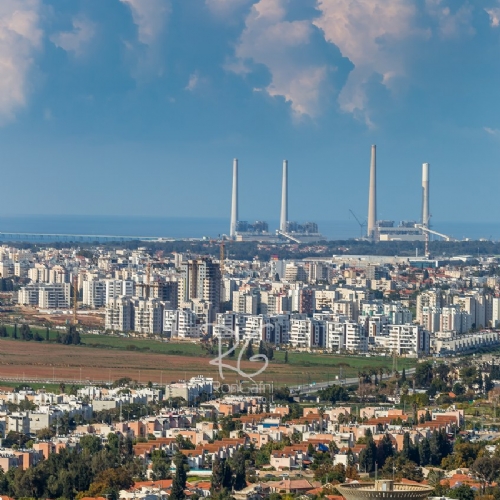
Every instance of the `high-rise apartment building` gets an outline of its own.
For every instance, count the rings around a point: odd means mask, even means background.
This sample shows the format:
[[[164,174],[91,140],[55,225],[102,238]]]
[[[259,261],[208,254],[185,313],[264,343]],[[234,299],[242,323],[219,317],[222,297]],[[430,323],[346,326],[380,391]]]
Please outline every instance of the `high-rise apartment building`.
[[[220,311],[221,278],[220,265],[207,258],[200,259],[184,261],[181,265],[181,278],[179,282],[179,304],[181,305],[192,300],[197,299],[211,303],[211,308],[214,314]],[[211,320],[215,320],[215,316]]]

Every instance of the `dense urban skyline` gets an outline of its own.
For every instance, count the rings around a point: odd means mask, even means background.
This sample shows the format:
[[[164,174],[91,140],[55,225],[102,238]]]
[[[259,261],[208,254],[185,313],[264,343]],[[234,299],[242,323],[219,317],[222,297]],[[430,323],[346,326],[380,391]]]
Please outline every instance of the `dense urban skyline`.
[[[5,185],[19,188],[3,190],[3,214],[118,214],[225,217],[229,220],[232,158],[240,160],[240,217],[245,220],[277,218],[279,212],[281,165],[284,158],[289,159],[290,213],[291,220],[346,220],[349,207],[365,217],[371,144],[378,145],[378,214],[380,218],[419,219],[421,203],[421,163],[431,162],[434,189],[430,210],[434,220],[496,221],[497,158],[500,153],[498,107],[495,99],[500,77],[498,65],[500,2],[488,0],[477,5],[467,1],[337,0],[302,1],[268,0],[211,0],[191,2],[116,0],[106,2],[76,1],[64,4],[53,0],[10,0],[2,2],[0,58],[10,63],[2,72],[0,111],[0,141]],[[480,205],[474,193],[482,195]]]

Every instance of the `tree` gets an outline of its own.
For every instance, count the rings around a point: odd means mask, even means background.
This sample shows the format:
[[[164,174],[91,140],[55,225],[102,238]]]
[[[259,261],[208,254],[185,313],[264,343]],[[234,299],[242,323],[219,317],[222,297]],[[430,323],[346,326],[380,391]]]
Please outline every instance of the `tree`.
[[[425,438],[420,441],[418,449],[419,455],[419,462],[421,466],[426,466],[430,464],[431,458],[431,451],[429,439]]]
[[[258,353],[261,355],[265,355],[266,353],[266,349],[263,340],[260,340],[259,344]]]
[[[383,438],[379,442],[377,446],[376,455],[376,460],[379,467],[383,467],[387,459],[388,458],[394,456],[394,451],[391,439],[389,435],[385,434]]]
[[[224,474],[223,461],[216,455],[212,463],[211,491],[212,495],[215,493],[220,492],[223,486]]]
[[[47,341],[51,340],[50,339],[50,333],[49,328],[50,327],[46,326],[45,339]]]
[[[167,456],[165,451],[161,450],[154,450],[151,456],[152,464],[152,479],[156,481],[157,480],[167,479],[170,474],[170,461]]]
[[[430,486],[434,488],[441,484],[442,479],[444,479],[445,475],[444,471],[443,471],[439,469],[431,469],[427,477],[427,480]]]
[[[17,323],[15,323],[14,326],[12,338],[15,339],[19,338],[17,336]]]
[[[20,331],[21,339],[27,341],[31,340],[33,338],[33,334],[31,332],[29,325],[25,324],[25,323],[21,325]]]
[[[366,446],[359,454],[359,461],[361,469],[365,472],[369,473],[375,470],[375,466],[377,449],[370,431],[368,429],[365,434],[366,440]]]
[[[272,346],[268,346],[266,351],[266,355],[269,361],[273,360],[274,356],[274,350]]]
[[[181,453],[177,453],[174,458],[174,463],[176,467],[176,472],[173,481],[170,495],[168,500],[185,500],[185,489],[187,478],[187,471],[188,467],[187,458]]]
[[[228,348],[229,353],[229,357],[234,357],[235,353],[234,346],[234,341],[232,336],[229,341]]]
[[[254,354],[252,345],[252,341],[250,340],[248,343],[245,353],[245,359],[249,360],[252,358]]]
[[[288,362],[288,351],[285,351],[284,359],[284,363],[287,364]]]
[[[476,459],[472,465],[471,469],[476,475],[483,483],[483,492],[484,494],[485,484],[489,485],[496,479],[500,476],[500,458],[495,456],[491,457],[481,457]]]
[[[425,362],[423,363],[419,363],[416,368],[414,377],[415,383],[417,387],[423,387],[425,388],[429,386],[432,381],[433,374],[432,367],[432,362]]]
[[[463,484],[461,485],[450,490],[449,489],[448,495],[452,498],[454,498],[460,500],[474,500],[474,492],[469,485],[465,485]]]
[[[233,460],[234,478],[233,486],[236,491],[239,491],[246,487],[247,484],[246,479],[245,456],[241,450],[237,450],[233,456]],[[268,457],[265,463],[269,463],[269,455]]]

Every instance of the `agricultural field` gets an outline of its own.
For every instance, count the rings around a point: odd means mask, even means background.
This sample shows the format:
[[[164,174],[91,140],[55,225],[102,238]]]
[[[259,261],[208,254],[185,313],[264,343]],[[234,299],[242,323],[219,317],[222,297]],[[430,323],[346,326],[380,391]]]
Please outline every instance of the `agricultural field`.
[[[205,375],[220,381],[218,367],[209,364],[215,355],[209,353],[198,344],[190,342],[175,343],[125,337],[97,335],[81,335],[82,345],[65,345],[43,341],[37,342],[0,338],[0,379],[15,385],[28,381],[38,381],[42,383],[56,383],[60,381],[82,383],[89,381],[110,382],[125,376],[143,383],[150,381],[166,383],[198,375]],[[254,379],[259,382],[272,383],[276,385],[300,385],[334,380],[336,376],[355,377],[359,371],[392,367],[392,359],[385,357],[346,356],[289,352],[288,363],[284,363],[284,351],[275,351],[274,359],[263,373]],[[241,361],[241,369],[247,373],[253,373],[263,366],[261,362]],[[242,378],[233,371],[224,369],[224,382],[234,383]],[[412,359],[398,359],[398,370],[416,365]],[[232,358],[225,358],[224,362],[236,367],[238,353]],[[50,339],[54,340],[58,333],[50,330]],[[45,340],[45,330],[40,330],[39,335]],[[9,327],[8,334],[13,335]]]

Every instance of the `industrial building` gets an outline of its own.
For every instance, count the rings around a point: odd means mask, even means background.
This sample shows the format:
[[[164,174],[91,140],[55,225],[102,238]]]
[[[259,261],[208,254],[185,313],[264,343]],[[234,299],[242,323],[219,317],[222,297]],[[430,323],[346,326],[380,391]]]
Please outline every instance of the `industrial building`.
[[[263,221],[257,221],[253,224],[239,220],[238,179],[238,160],[234,158],[233,163],[232,197],[231,208],[230,230],[229,234],[230,238],[239,241],[266,241],[270,242],[291,241],[297,243],[312,243],[326,239],[319,233],[317,224],[313,222],[300,223],[289,220],[288,211],[288,160],[283,160],[282,187],[280,221],[280,225],[275,234],[269,231],[269,227],[267,222]]]

